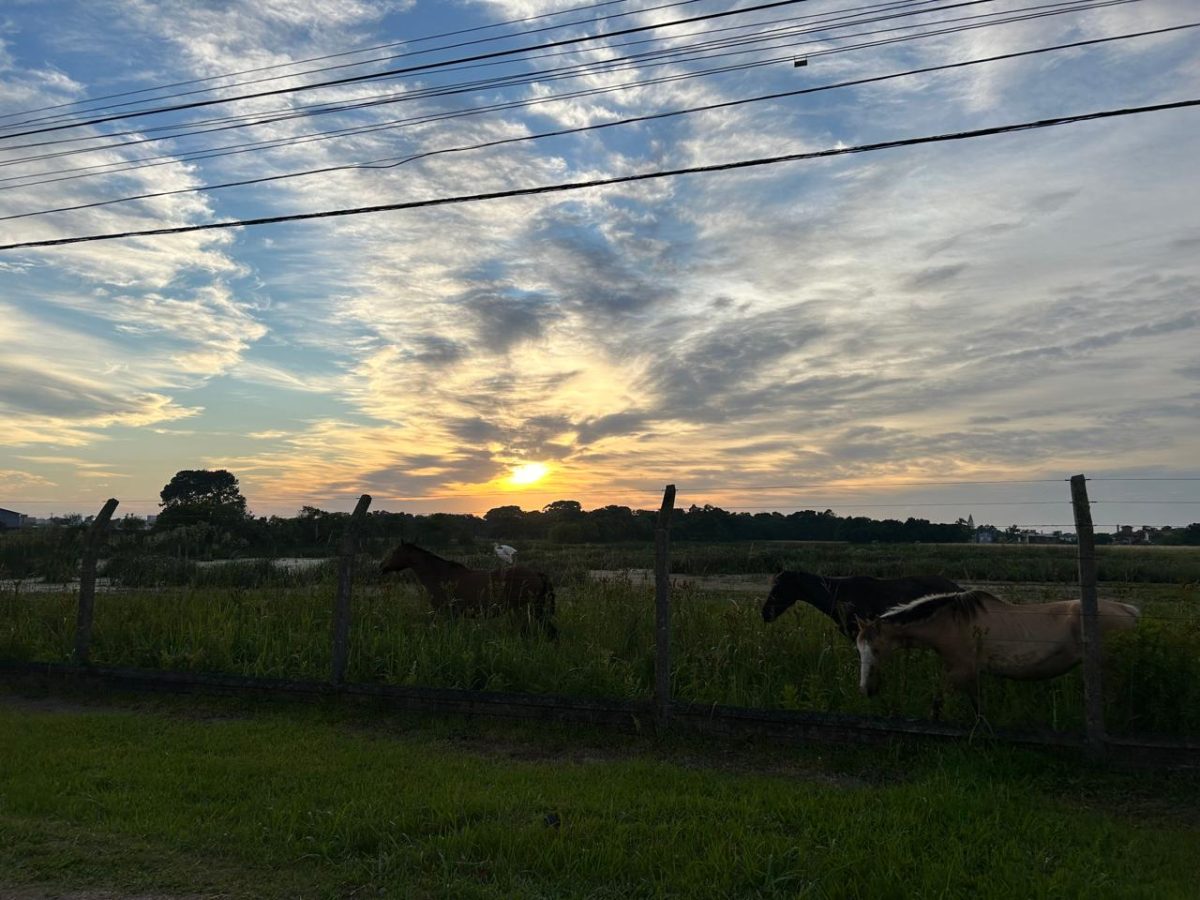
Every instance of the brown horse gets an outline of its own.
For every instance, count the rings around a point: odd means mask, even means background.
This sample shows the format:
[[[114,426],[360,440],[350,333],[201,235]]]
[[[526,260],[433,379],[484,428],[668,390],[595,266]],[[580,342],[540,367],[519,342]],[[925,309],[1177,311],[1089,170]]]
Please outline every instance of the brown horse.
[[[919,647],[935,650],[942,658],[947,683],[967,693],[978,714],[978,675],[983,672],[1011,679],[1034,680],[1054,678],[1074,668],[1082,659],[1082,616],[1080,600],[1021,605],[1008,603],[984,591],[973,590],[954,593],[931,595],[890,610],[871,622],[860,621],[857,645],[860,656],[860,691],[869,698],[878,692],[880,684],[878,665],[892,650]],[[1135,606],[1103,599],[1098,602],[1100,634],[1134,628],[1140,613]]]
[[[460,563],[442,558],[416,545],[402,541],[381,564],[380,573],[399,572],[411,568],[426,591],[435,610],[457,614],[466,612],[493,615],[510,610],[525,611],[524,628],[534,619],[552,639],[557,638],[557,630],[552,620],[555,610],[555,596],[551,582],[544,573],[518,566],[492,571],[472,570]]]

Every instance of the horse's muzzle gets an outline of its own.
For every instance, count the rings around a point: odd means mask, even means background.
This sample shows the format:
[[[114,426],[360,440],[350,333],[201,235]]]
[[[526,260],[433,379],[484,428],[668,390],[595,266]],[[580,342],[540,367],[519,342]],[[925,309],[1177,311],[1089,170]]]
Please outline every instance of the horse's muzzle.
[[[875,675],[870,675],[866,681],[860,683],[860,693],[867,698],[875,698],[880,692],[881,682],[881,678]]]

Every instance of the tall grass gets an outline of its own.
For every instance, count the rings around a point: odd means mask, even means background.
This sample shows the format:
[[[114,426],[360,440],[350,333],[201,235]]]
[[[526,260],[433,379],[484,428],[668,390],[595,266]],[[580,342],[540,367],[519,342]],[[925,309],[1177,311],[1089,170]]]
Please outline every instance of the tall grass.
[[[558,588],[559,642],[524,633],[516,617],[447,619],[434,616],[414,585],[364,576],[354,595],[348,678],[352,681],[620,698],[647,698],[653,683],[653,600],[650,588],[625,581],[571,583]],[[673,691],[680,700],[756,707],[924,717],[940,685],[940,663],[930,652],[899,652],[886,662],[882,695],[868,702],[857,691],[858,659],[854,648],[829,621],[801,603],[771,626],[762,622],[755,594],[729,599],[692,587],[674,592]],[[323,578],[306,583],[259,587],[188,587],[103,593],[97,598],[93,658],[99,664],[303,679],[325,679],[329,671],[333,579]],[[1200,735],[1200,609],[1193,587],[1127,587],[1111,594],[1142,603],[1144,616],[1136,632],[1112,636],[1106,668],[1106,714],[1112,731]],[[76,599],[74,593],[7,593],[0,594],[0,659],[67,660],[72,648]],[[1025,683],[986,679],[983,703],[989,721],[996,726],[1079,729],[1082,722],[1082,685],[1078,671],[1053,681]],[[952,719],[971,721],[968,703],[952,694],[945,714]],[[1047,587],[1035,599],[1058,597],[1062,588]]]

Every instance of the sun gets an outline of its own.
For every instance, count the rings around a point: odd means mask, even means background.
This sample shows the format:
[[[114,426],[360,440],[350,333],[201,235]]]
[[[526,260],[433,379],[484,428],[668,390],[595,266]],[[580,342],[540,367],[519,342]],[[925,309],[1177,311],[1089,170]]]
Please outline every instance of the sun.
[[[542,463],[528,463],[514,467],[508,480],[511,485],[524,486],[533,484],[539,481],[549,473],[549,467]]]

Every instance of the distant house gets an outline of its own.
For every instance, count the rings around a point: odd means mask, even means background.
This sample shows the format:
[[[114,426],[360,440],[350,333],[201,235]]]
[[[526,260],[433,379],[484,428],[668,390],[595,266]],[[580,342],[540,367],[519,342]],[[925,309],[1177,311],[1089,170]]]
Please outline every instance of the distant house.
[[[999,530],[990,525],[978,526],[975,535],[975,542],[982,544],[990,544],[999,542],[1000,535]]]
[[[1166,533],[1172,531],[1171,526],[1157,527],[1143,525],[1138,529],[1128,525],[1118,525],[1113,543],[1129,545],[1149,545],[1154,543]]]
[[[1018,539],[1019,543],[1034,544],[1048,544],[1057,542],[1053,535],[1041,533],[1035,529],[1022,529],[1019,534]]]
[[[21,528],[24,525],[26,517],[22,514],[8,509],[0,508],[0,530],[15,529]]]

